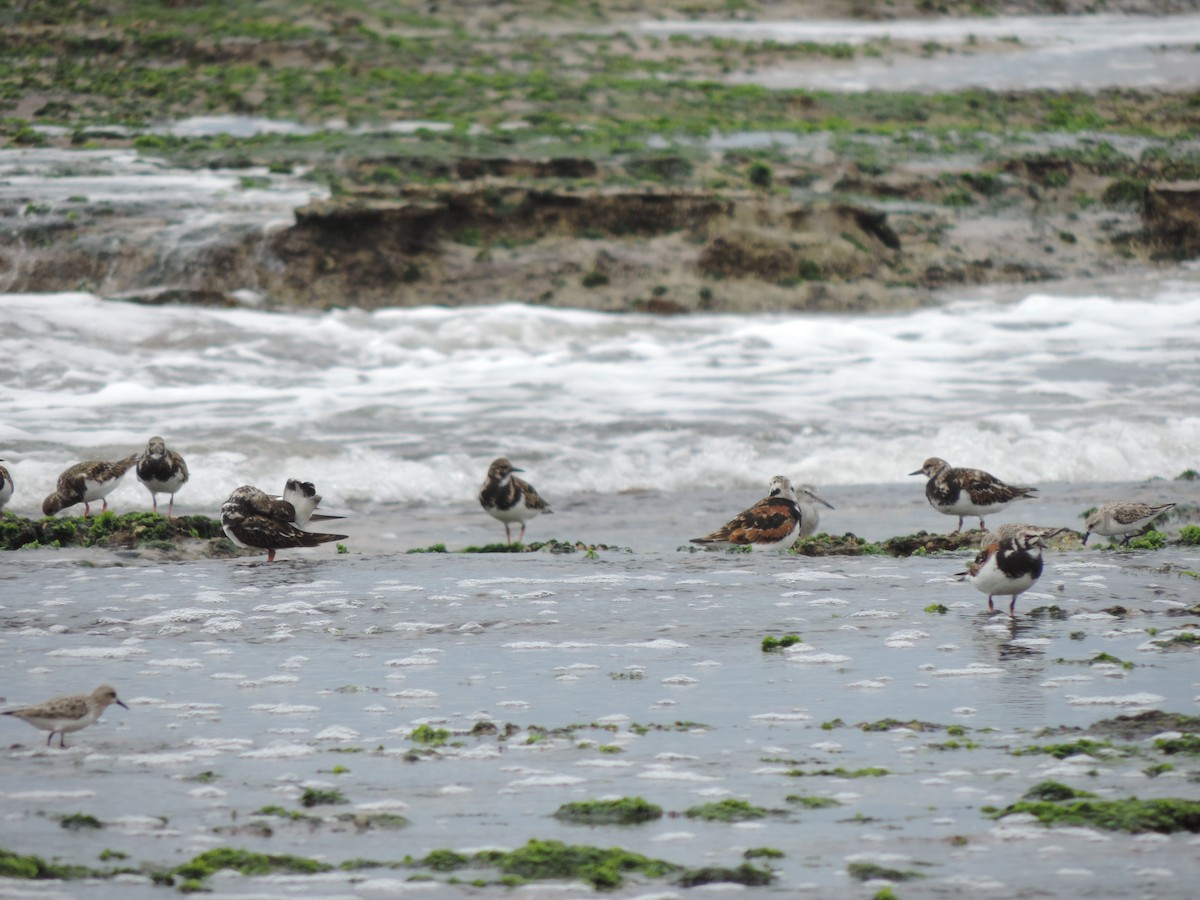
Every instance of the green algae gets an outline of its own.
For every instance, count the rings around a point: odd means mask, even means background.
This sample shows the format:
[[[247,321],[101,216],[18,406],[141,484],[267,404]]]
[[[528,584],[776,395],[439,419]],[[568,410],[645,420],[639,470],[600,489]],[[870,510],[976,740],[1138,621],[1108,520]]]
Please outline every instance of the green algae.
[[[49,862],[36,855],[21,855],[0,846],[0,877],[18,879],[40,880],[49,879],[68,880],[92,877],[107,877],[110,873],[95,871],[83,866]]]
[[[1183,754],[1188,755],[1200,755],[1200,735],[1194,734],[1184,734],[1179,737],[1159,738],[1154,741],[1154,749],[1169,755]]]
[[[769,635],[763,638],[761,644],[761,648],[762,652],[771,652],[781,650],[799,643],[803,643],[803,639],[799,635],[793,634],[788,634],[781,637],[777,637]]]
[[[301,805],[308,808],[320,805],[336,805],[348,803],[348,799],[337,789],[327,789],[306,788],[300,798]]]
[[[471,858],[463,854],[447,849],[440,849],[429,852],[420,863],[424,866],[438,872],[448,872],[467,867],[471,864]]]
[[[7,550],[73,546],[84,547],[127,548],[142,547],[169,548],[186,540],[217,541],[224,537],[219,521],[200,515],[185,516],[173,519],[151,512],[135,512],[118,515],[110,510],[93,517],[47,517],[37,520],[7,517],[0,521],[0,549]]]
[[[475,856],[475,863],[491,866],[510,876],[525,880],[574,879],[585,881],[602,890],[620,887],[627,873],[637,872],[654,879],[678,872],[679,867],[666,861],[654,859],[616,847],[600,848],[583,845],[568,845],[556,840],[534,840],[512,852],[484,851]]]
[[[784,773],[789,777],[815,777],[819,776],[828,777],[853,778],[870,777],[882,777],[891,774],[889,770],[883,767],[865,767],[851,770],[841,767],[831,769],[825,769],[806,771],[799,769],[794,769]]]
[[[77,831],[87,829],[101,829],[105,827],[103,823],[93,815],[84,813],[73,813],[59,816],[59,823],[62,828],[69,830]]]
[[[1181,528],[1179,534],[1179,542],[1184,546],[1200,546],[1200,526],[1188,525]]]
[[[914,720],[903,721],[892,718],[885,718],[874,722],[860,723],[857,727],[864,732],[884,732],[899,728],[921,732],[942,730],[943,726],[931,723]]]
[[[785,797],[785,800],[790,803],[794,803],[808,809],[814,809],[835,808],[843,805],[841,802],[833,798],[828,797],[797,795],[792,794]]]
[[[776,848],[766,847],[761,847],[757,848],[750,848],[743,852],[744,859],[768,858],[766,859],[779,858],[783,858],[787,855],[782,851]]]
[[[764,818],[776,812],[763,807],[755,806],[745,801],[733,798],[727,798],[720,801],[697,805],[686,810],[684,815],[688,817],[708,821],[733,822],[749,821]]]
[[[223,869],[232,869],[244,875],[263,875],[279,872],[295,874],[313,874],[333,870],[333,866],[312,859],[284,854],[268,854],[221,846],[205,852],[172,870],[169,874],[190,881],[200,881]]]
[[[1125,757],[1138,754],[1137,747],[1119,747],[1106,740],[1100,741],[1087,738],[1081,738],[1076,741],[1045,745],[1035,745],[1010,751],[1011,755],[1017,756],[1036,755],[1048,755],[1060,760],[1074,755],[1083,754],[1094,756]]]
[[[1022,797],[1026,800],[1036,800],[1053,802],[1072,799],[1091,798],[1096,796],[1089,792],[1073,788],[1058,782],[1050,781],[1045,781],[1031,787]]]
[[[412,731],[408,738],[414,743],[429,748],[444,746],[448,742],[451,735],[449,731],[445,729],[432,727],[427,723],[423,723]]]
[[[1119,800],[1105,800],[1089,798],[1052,801],[1040,800],[1022,800],[1001,810],[985,807],[983,811],[995,818],[1018,813],[1029,813],[1046,826],[1063,825],[1091,827],[1109,831],[1121,831],[1131,833],[1153,833],[1200,832],[1200,801],[1177,798],[1160,798],[1145,800],[1133,797]]]
[[[858,881],[867,881],[879,879],[893,881],[907,881],[927,877],[921,873],[910,870],[901,870],[869,862],[854,862],[847,865],[847,874],[852,878]]]
[[[610,800],[578,801],[564,804],[554,813],[554,818],[574,824],[593,825],[617,824],[622,825],[638,824],[659,819],[663,814],[662,808],[639,797]]]
[[[407,818],[401,815],[392,813],[360,813],[350,812],[339,814],[334,818],[339,822],[351,825],[359,832],[375,829],[384,830],[396,830],[408,827],[411,823]]]
[[[1129,549],[1158,550],[1163,548],[1167,542],[1167,537],[1164,533],[1151,529],[1151,530],[1137,537],[1131,538],[1125,546]]]

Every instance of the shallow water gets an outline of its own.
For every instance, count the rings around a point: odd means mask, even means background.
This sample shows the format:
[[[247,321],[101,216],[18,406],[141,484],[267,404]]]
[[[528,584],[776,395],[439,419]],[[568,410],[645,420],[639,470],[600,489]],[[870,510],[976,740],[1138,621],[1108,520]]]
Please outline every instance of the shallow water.
[[[991,820],[979,807],[1012,803],[1034,783],[1051,778],[1110,797],[1197,796],[1186,759],[1155,779],[1141,771],[1158,756],[1110,759],[1012,756],[1010,749],[1061,740],[1033,736],[1040,726],[1076,726],[1149,707],[1195,715],[1200,697],[1194,651],[1165,652],[1149,640],[1194,619],[1172,614],[1200,599],[1195,580],[1162,567],[1200,568],[1199,552],[1056,554],[1015,620],[985,615],[982,595],[953,578],[966,559],[803,559],[772,554],[648,552],[564,556],[322,556],[320,551],[273,565],[248,560],[158,564],[106,556],[82,562],[48,551],[8,558],[0,572],[3,701],[21,704],[111,681],[132,710],[110,709],[101,722],[53,750],[21,722],[5,720],[0,771],[5,846],[92,865],[104,848],[129,853],[129,863],[177,864],[213,846],[231,845],[326,860],[418,858],[433,849],[515,848],[531,838],[630,848],[684,865],[738,865],[746,847],[782,849],[773,893],[853,891],[845,866],[872,860],[927,876],[902,887],[906,898],[988,889],[1003,897],[1034,890],[1054,896],[1187,896],[1197,869],[1196,836],[1136,836]],[[266,894],[284,889],[305,896],[375,896],[408,877],[403,869],[305,878],[214,879],[218,895]],[[562,802],[640,795],[673,815],[631,828],[570,826],[550,818]],[[266,804],[299,809],[299,794],[309,786],[339,788],[349,804],[303,810],[327,818],[320,824],[271,820],[272,837],[239,830]],[[748,824],[705,823],[676,813],[727,796],[782,812]],[[861,731],[855,725],[887,718],[964,726],[976,749],[941,749],[946,731]],[[452,746],[418,762],[404,762],[410,730],[423,722],[457,732]],[[401,812],[411,823],[402,831],[357,830],[331,817],[346,812]],[[102,882],[69,887],[79,897],[162,895],[163,888]],[[65,831],[55,815],[89,812],[107,824],[102,831]],[[781,653],[760,652],[763,635],[802,634],[805,643]],[[509,740],[463,735],[480,721],[518,726]],[[856,778],[786,773],[875,766],[891,774]],[[683,892],[635,880],[615,896],[675,896]],[[841,807],[810,811],[784,799],[793,794],[835,797]],[[1068,612],[1066,620],[1030,617],[1027,611],[1050,604]],[[1101,651],[1136,665],[1087,665]],[[572,731],[530,741],[530,726]],[[1130,610],[1118,618],[1100,611],[1116,603]],[[944,616],[923,612],[934,602],[950,607]]]
[[[683,34],[740,40],[859,45],[869,41],[915,42],[935,49],[920,56],[899,55],[885,59],[859,54],[847,61],[816,59],[774,67],[762,66],[734,75],[734,80],[777,88],[804,88],[845,92],[870,90],[939,93],[977,88],[992,90],[1087,90],[1148,88],[1185,89],[1200,83],[1195,47],[1200,38],[1200,16],[1148,16],[1097,15],[1083,16],[994,17],[983,19],[904,20],[873,22],[811,21],[722,22],[648,22],[641,25],[643,32],[659,35]]]

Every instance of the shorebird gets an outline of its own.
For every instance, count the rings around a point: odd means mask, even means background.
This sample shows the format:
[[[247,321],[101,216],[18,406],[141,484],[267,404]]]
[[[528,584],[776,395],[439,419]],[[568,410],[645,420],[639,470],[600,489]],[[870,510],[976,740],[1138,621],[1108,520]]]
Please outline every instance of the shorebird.
[[[507,458],[498,458],[492,462],[478,495],[480,504],[490,515],[505,525],[506,543],[512,543],[510,525],[519,521],[521,528],[517,543],[523,542],[527,522],[542,513],[549,514],[554,513],[532,485],[513,474],[525,471],[514,467]]]
[[[816,533],[820,518],[820,514],[816,504],[819,503],[833,510],[833,505],[816,495],[814,486],[805,483],[795,489],[796,500],[800,515],[800,524],[797,539],[804,539]]]
[[[928,458],[920,469],[909,475],[927,475],[926,496],[931,506],[941,513],[958,517],[957,531],[962,531],[964,516],[979,516],[979,528],[985,529],[984,516],[1003,509],[1015,500],[1027,497],[1037,488],[1009,486],[987,472],[976,469],[956,468],[940,458]]]
[[[2,516],[4,507],[13,495],[15,486],[11,476],[6,467],[0,465],[0,516]],[[0,462],[4,462],[1,458]]]
[[[310,520],[319,497],[311,484],[289,480],[284,497],[289,496],[289,490],[294,484],[300,492],[304,486],[311,491],[312,505],[302,502],[300,515],[293,503],[286,499],[276,499],[255,487],[244,485],[234,490],[222,506],[221,515],[222,528],[231,541],[241,547],[268,550],[268,562],[274,562],[277,549],[312,547],[331,541],[346,539],[347,535],[308,532],[298,526]]]
[[[994,611],[993,597],[997,595],[1011,595],[1010,616],[1015,617],[1015,604],[1018,597],[1035,583],[1043,571],[1042,551],[1045,546],[1042,528],[1027,528],[1015,536],[1007,537],[982,549],[966,572],[956,573],[961,578],[966,578],[980,591],[988,595],[989,611]]]
[[[1086,544],[1089,536],[1093,533],[1109,537],[1123,536],[1122,546],[1128,545],[1130,538],[1159,515],[1174,507],[1174,502],[1155,506],[1133,501],[1114,501],[1101,506],[1089,515],[1086,520],[1083,543]]]
[[[1052,537],[1070,530],[1065,527],[1046,527],[1023,523],[1005,523],[984,534],[980,541],[981,549],[1000,542],[1005,539],[1019,536],[1023,532],[1029,530],[1040,532],[1044,540],[1048,540]]]
[[[139,459],[135,454],[117,462],[95,461],[80,462],[70,467],[59,476],[56,490],[44,499],[42,508],[45,515],[51,516],[63,509],[82,502],[85,507],[84,516],[90,516],[90,502],[102,500],[102,512],[107,511],[107,495],[112,492],[126,473]]]
[[[138,479],[150,492],[152,496],[153,511],[157,514],[157,492],[167,493],[170,497],[167,516],[173,519],[173,501],[175,493],[188,481],[189,475],[186,463],[180,454],[167,448],[162,437],[156,436],[150,439],[145,450],[138,459],[135,470]]]
[[[700,538],[691,539],[692,543],[721,546],[751,546],[758,549],[786,548],[791,546],[801,525],[801,513],[797,503],[796,495],[788,478],[776,475],[770,482],[767,496],[745,511],[736,516],[715,532]]]
[[[57,697],[35,706],[5,711],[3,715],[14,716],[41,730],[49,731],[46,746],[50,746],[55,732],[60,736],[60,747],[65,748],[65,733],[78,731],[94,723],[103,713],[108,706],[114,703],[126,709],[126,704],[119,699],[114,688],[108,685],[102,685],[89,694],[68,695]]]

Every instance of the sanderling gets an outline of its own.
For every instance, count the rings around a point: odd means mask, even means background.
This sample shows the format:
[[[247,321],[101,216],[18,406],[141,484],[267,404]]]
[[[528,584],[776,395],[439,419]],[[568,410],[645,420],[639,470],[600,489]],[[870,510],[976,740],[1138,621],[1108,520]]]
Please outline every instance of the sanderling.
[[[108,685],[102,685],[89,694],[68,695],[57,697],[35,706],[5,711],[3,715],[14,716],[41,730],[49,731],[46,746],[50,746],[54,734],[59,733],[60,747],[65,748],[65,733],[78,731],[94,723],[113,702],[128,710],[126,704],[119,699],[114,688]]]
[[[71,466],[59,476],[56,491],[47,496],[43,502],[43,513],[49,517],[63,509],[82,502],[85,507],[84,516],[90,516],[90,502],[102,499],[102,512],[107,511],[106,497],[115,488],[126,473],[138,461],[138,455],[134,454],[118,462],[86,461]]]
[[[966,572],[956,573],[968,580],[980,591],[988,595],[989,612],[994,610],[993,595],[1011,595],[1010,616],[1015,617],[1015,604],[1018,597],[1035,583],[1043,571],[1042,551],[1045,545],[1042,529],[1031,528],[983,548]]]
[[[1083,543],[1086,544],[1088,537],[1093,533],[1109,537],[1123,536],[1122,545],[1127,545],[1131,537],[1158,516],[1175,506],[1173,502],[1155,506],[1133,501],[1115,501],[1100,506],[1086,518]]]
[[[791,547],[800,526],[800,511],[797,504],[796,496],[789,479],[783,476],[776,476],[770,481],[768,496],[759,501],[752,507],[736,516],[715,532],[700,538],[691,539],[692,543],[722,546],[748,546],[763,549]]]
[[[0,516],[2,516],[4,507],[14,494],[15,485],[9,472],[6,467],[0,464]]]
[[[150,439],[145,450],[138,460],[135,469],[138,480],[149,490],[152,496],[153,511],[157,514],[157,492],[168,493],[170,498],[167,516],[173,519],[173,501],[175,493],[188,481],[189,475],[186,463],[180,454],[167,448],[162,437],[156,436]]]
[[[268,562],[274,562],[277,549],[313,547],[330,541],[346,539],[347,535],[310,532],[301,529],[297,523],[297,510],[290,501],[273,498],[256,487],[245,485],[234,490],[222,506],[221,515],[222,528],[231,541],[243,548],[264,549],[268,551]],[[306,522],[320,498],[313,491],[313,504],[304,512]]]
[[[492,516],[504,524],[507,543],[511,543],[510,525],[518,521],[521,525],[518,543],[523,541],[528,521],[543,513],[549,514],[553,512],[533,486],[512,474],[523,470],[514,467],[507,458],[499,458],[492,462],[478,495],[481,506]]]
[[[815,534],[821,517],[816,505],[818,502],[831,509],[835,509],[832,505],[822,498],[816,495],[814,486],[804,483],[795,489],[797,505],[800,512],[800,524],[797,539],[803,539]]]
[[[954,468],[940,458],[928,458],[920,469],[909,475],[927,475],[926,496],[931,506],[941,513],[959,517],[957,531],[961,531],[965,516],[979,516],[981,529],[985,529],[984,516],[1003,509],[1015,500],[1029,496],[1037,488],[1009,486],[988,473],[977,469]]]

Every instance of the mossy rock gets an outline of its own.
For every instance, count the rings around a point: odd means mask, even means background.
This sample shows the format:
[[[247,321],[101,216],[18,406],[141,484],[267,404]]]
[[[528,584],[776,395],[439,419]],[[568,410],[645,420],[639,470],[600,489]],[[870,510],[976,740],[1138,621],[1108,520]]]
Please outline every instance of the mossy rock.
[[[983,535],[982,531],[974,530],[938,535],[920,531],[913,535],[890,538],[880,543],[885,552],[894,557],[902,557],[969,550],[976,550]]]
[[[663,812],[662,808],[639,797],[610,800],[580,801],[564,804],[554,813],[554,817],[562,821],[576,824],[595,825],[615,824],[624,825],[637,824],[662,818]]]
[[[135,512],[118,515],[111,510],[92,517],[45,517],[39,520],[5,517],[0,523],[0,549],[9,550],[38,547],[93,547],[111,549],[155,548],[172,547],[195,541],[212,541],[216,552],[216,542],[225,540],[219,521],[200,515],[183,516],[173,519],[151,512]]]

